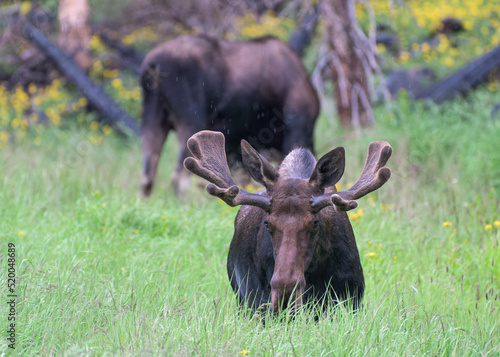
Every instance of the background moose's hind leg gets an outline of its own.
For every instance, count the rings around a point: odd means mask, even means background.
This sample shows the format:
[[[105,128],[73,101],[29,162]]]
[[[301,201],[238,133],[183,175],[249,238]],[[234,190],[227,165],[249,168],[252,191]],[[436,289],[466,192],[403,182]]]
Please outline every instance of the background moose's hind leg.
[[[184,192],[188,191],[190,180],[189,182],[190,174],[185,168],[183,164],[185,159],[191,155],[187,147],[187,142],[190,137],[199,131],[204,130],[203,126],[190,126],[182,127],[176,130],[179,146],[179,155],[176,167],[174,172],[171,177],[171,185],[174,192],[178,197],[182,196]]]
[[[162,149],[168,133],[170,129],[172,129],[171,125],[168,121],[168,113],[161,101],[160,93],[158,87],[147,87],[143,85],[143,96],[144,100],[142,121],[142,130],[141,135],[143,150],[143,173],[141,181],[141,193],[143,197],[147,197],[151,194]]]

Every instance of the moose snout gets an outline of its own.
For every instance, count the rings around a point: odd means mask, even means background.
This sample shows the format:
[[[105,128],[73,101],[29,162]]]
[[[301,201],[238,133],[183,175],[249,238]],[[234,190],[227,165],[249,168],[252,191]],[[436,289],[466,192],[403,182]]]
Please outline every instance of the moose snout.
[[[306,285],[304,275],[302,274],[293,276],[286,278],[274,275],[270,282],[271,288],[271,294],[272,312],[278,312],[282,308],[286,308],[290,302],[294,307],[299,307],[301,304],[301,296],[304,291]]]

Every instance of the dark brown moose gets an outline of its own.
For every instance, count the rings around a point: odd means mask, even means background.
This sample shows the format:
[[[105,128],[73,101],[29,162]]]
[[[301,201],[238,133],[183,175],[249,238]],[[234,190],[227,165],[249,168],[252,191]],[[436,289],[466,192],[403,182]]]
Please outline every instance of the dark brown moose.
[[[285,154],[297,147],[313,148],[312,134],[314,125],[319,109],[319,101],[300,58],[290,47],[277,39],[269,37],[245,42],[232,42],[214,39],[201,35],[191,35],[176,38],[153,49],[143,61],[141,71],[143,94],[142,137],[144,160],[141,188],[143,196],[149,196],[152,189],[162,148],[170,129],[177,133],[180,149],[177,167],[172,177],[172,185],[179,194],[187,184],[181,162],[189,155],[185,143],[192,134],[205,129],[221,131],[226,135],[226,147],[231,161],[239,161],[238,147],[241,139],[246,139],[259,150],[264,148],[273,149]]]
[[[366,163],[359,179],[352,187],[344,191],[337,192],[334,186],[344,174],[345,155],[343,147],[337,147],[316,161],[312,153],[308,149],[297,148],[287,155],[277,170],[246,141],[241,142],[243,164],[253,178],[265,187],[265,191],[250,193],[237,187],[231,176],[226,160],[223,134],[219,132],[203,131],[193,135],[186,144],[193,156],[186,159],[183,164],[188,170],[210,182],[206,188],[209,194],[218,197],[231,206],[242,205],[235,220],[235,232],[230,246],[227,267],[232,288],[238,296],[240,303],[256,308],[269,303],[273,312],[277,312],[281,307],[298,306],[307,301],[317,301],[323,297],[330,296],[337,301],[351,298],[352,307],[356,308],[361,300],[364,292],[364,278],[353,231],[346,212],[357,207],[355,200],[381,187],[390,177],[391,171],[385,165],[392,153],[392,148],[387,142],[379,141],[370,143]]]

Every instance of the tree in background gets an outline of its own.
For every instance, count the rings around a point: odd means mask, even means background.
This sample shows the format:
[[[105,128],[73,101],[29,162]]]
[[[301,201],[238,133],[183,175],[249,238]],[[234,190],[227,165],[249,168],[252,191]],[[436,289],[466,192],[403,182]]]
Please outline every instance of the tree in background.
[[[73,58],[80,68],[86,71],[90,68],[91,60],[90,62],[89,45],[90,37],[91,33],[90,28],[90,9],[88,0],[61,0],[58,9],[58,18],[60,27],[59,44],[66,54]]]
[[[356,19],[355,12],[354,0],[322,0],[322,8],[327,24],[327,31],[326,35],[329,48],[329,62],[335,84],[334,95],[341,124],[343,128],[364,127],[375,125],[370,96],[371,76],[378,67],[375,57],[375,45],[369,41],[360,28]]]

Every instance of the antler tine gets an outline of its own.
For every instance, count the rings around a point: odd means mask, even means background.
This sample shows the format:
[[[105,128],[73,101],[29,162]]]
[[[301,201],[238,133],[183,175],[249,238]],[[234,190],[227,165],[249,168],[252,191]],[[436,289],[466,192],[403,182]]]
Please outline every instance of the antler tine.
[[[332,195],[331,200],[332,202],[338,209],[346,211],[357,207],[356,199],[360,198],[377,189],[387,182],[391,175],[390,169],[384,166],[389,159],[392,153],[392,148],[389,143],[382,141],[376,141],[378,142],[373,142],[369,145],[367,159],[363,170],[357,182],[349,189]]]
[[[227,163],[225,149],[225,139],[223,133],[205,130],[195,134],[187,141],[187,147],[194,157],[189,157],[184,160],[184,167],[192,173],[205,179],[210,182],[205,189],[210,195],[218,197],[230,206],[245,205],[251,205],[259,207],[265,210],[269,210],[271,199],[268,197],[250,193],[240,189],[233,180]]]
[[[384,166],[390,158],[392,151],[390,144],[384,141],[373,142],[369,145],[367,159],[363,170],[358,180],[352,187],[347,190],[312,198],[311,202],[314,210],[318,211],[332,204],[339,210],[344,211],[352,210],[358,206],[355,200],[360,198],[377,189],[387,182],[391,175],[390,169]]]
[[[225,139],[223,134],[219,132],[209,131],[201,131],[190,137],[187,142],[187,146],[193,157],[189,157],[184,160],[184,165],[186,169],[221,188],[227,188],[236,185],[230,173],[226,158],[225,147]]]

